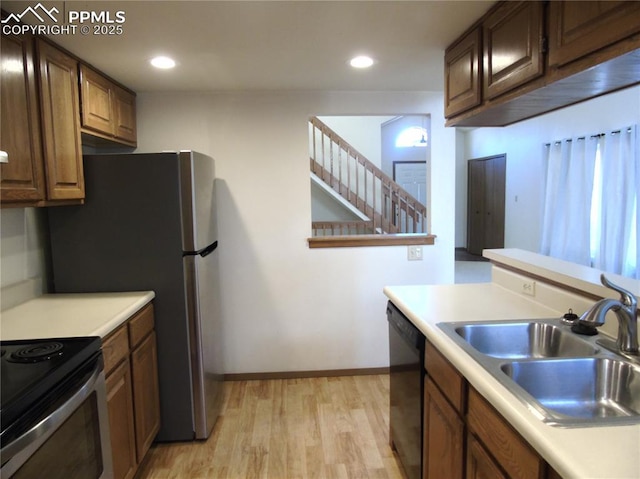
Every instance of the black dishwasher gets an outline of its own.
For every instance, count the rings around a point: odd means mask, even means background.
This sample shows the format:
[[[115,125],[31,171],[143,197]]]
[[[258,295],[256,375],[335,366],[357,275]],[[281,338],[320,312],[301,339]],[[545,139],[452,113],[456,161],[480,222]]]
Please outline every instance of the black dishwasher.
[[[423,412],[424,364],[425,337],[406,317],[396,306],[388,301],[387,310],[387,317],[389,324],[390,384],[390,436],[391,444],[399,457],[408,479],[420,479],[422,470],[422,434]]]

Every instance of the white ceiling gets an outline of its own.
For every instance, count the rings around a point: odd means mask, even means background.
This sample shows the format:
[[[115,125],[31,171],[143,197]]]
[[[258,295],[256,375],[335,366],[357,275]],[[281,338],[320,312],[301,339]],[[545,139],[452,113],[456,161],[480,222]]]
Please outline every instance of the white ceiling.
[[[113,19],[117,11],[126,12],[122,35],[52,35],[52,40],[134,90],[139,91],[301,90],[354,90],[443,91],[443,53],[445,48],[493,4],[494,0],[450,1],[271,1],[52,1],[40,0],[45,7],[57,6],[64,20],[68,11],[109,11]],[[158,71],[149,66],[148,60],[159,53],[176,58],[179,66],[169,71]],[[367,71],[354,70],[346,64],[351,57],[363,52],[376,58],[376,64]],[[2,1],[1,7],[11,12],[22,12],[26,6],[36,5],[35,1]],[[38,22],[25,16],[22,20],[32,23]]]

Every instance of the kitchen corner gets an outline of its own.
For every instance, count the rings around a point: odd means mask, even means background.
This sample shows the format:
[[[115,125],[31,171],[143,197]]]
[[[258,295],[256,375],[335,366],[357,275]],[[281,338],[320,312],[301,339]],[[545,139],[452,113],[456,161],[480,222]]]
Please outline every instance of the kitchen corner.
[[[548,318],[560,318],[570,308],[580,314],[595,302],[594,296],[606,297],[611,293],[598,284],[594,270],[518,250],[486,250],[484,255],[492,260],[492,283],[478,284],[403,286],[389,286],[384,289],[385,294],[425,336],[468,382],[469,386],[479,392],[556,473],[565,478],[614,478],[619,479],[640,477],[640,425],[577,427],[556,427],[543,423],[537,414],[515,396],[451,339],[436,324],[442,322]],[[606,334],[612,336],[616,334],[617,322],[608,318]],[[534,283],[535,297],[523,292],[522,284]],[[631,280],[625,283],[633,292],[638,291],[638,285]]]

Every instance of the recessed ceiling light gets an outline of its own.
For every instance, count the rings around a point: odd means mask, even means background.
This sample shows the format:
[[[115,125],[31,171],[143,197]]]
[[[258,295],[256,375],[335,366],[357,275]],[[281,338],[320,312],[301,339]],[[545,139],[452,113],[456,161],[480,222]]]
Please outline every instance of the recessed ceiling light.
[[[351,59],[349,63],[352,67],[357,68],[367,68],[371,67],[374,63],[374,61],[371,57],[362,55],[361,56],[357,56]]]
[[[176,63],[173,59],[165,56],[158,56],[150,60],[151,65],[157,68],[162,69],[170,69],[175,67]]]

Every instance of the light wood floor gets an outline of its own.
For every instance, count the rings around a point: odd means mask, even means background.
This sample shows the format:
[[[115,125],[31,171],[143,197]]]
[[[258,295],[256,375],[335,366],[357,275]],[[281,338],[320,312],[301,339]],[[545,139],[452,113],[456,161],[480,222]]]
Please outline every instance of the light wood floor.
[[[389,375],[369,375],[337,377],[277,380],[237,381],[225,383],[225,397],[222,413],[209,440],[202,442],[162,444],[154,445],[136,477],[140,479],[181,479],[218,478],[239,479],[258,478],[281,479],[312,478],[324,479],[337,478],[378,478],[403,479],[403,473],[392,452],[388,442],[389,419]]]

